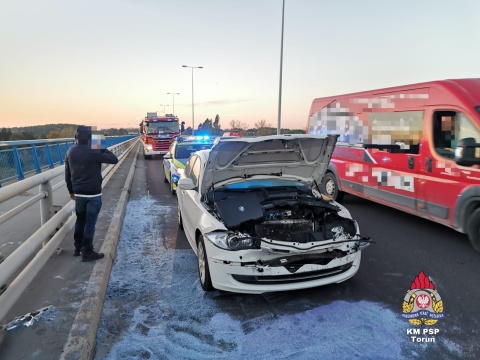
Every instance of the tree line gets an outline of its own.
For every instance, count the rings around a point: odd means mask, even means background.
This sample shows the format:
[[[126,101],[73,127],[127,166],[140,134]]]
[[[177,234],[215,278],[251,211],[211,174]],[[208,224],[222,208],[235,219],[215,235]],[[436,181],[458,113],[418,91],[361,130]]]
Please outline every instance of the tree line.
[[[208,118],[203,122],[200,123],[195,131],[196,134],[204,134],[212,136],[221,136],[226,131],[237,131],[241,132],[243,136],[258,136],[275,135],[277,132],[277,128],[273,126],[264,119],[255,122],[253,128],[249,128],[248,124],[239,120],[230,120],[228,129],[222,130],[220,122],[220,117],[217,113],[214,120]],[[281,134],[305,134],[305,129],[287,129],[281,128]],[[191,134],[191,127],[188,127],[183,134]]]
[[[76,129],[79,125],[73,124],[49,124],[23,127],[1,128],[0,132],[0,141],[14,141],[43,139],[70,138],[74,137]],[[273,135],[277,133],[277,129],[264,119],[262,119],[254,123],[254,128],[249,128],[248,124],[239,120],[230,120],[228,129],[222,129],[220,122],[220,116],[217,114],[214,119],[207,118],[202,122],[198,126],[194,133],[215,136],[221,136],[226,131],[237,131],[241,132],[243,136],[258,136]],[[100,131],[106,136],[117,136],[126,135],[130,132],[138,133],[138,128],[108,128]],[[284,134],[305,133],[305,129],[286,129],[282,128],[280,133]],[[187,135],[192,133],[192,128],[188,126],[183,133]]]
[[[74,138],[76,130],[79,125],[73,124],[48,124],[46,125],[42,125],[23,127],[2,128],[0,131],[0,141],[15,141],[28,140],[45,139],[68,138]],[[128,135],[129,132],[138,132],[138,129],[134,128],[111,128],[99,130],[106,136],[115,136]]]

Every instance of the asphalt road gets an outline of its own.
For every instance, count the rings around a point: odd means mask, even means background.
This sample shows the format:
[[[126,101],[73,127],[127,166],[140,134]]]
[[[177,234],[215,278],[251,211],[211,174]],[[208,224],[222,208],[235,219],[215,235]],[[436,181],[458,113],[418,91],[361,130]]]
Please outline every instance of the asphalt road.
[[[480,291],[477,278],[480,271],[480,255],[473,251],[465,236],[438,224],[352,196],[346,196],[343,203],[359,223],[362,234],[377,241],[363,252],[360,270],[353,278],[343,283],[305,290],[257,295],[232,294],[216,291],[207,294],[200,288],[195,256],[176,221],[176,198],[170,194],[168,184],[163,183],[162,159],[145,160],[140,156],[119,242],[98,332],[95,359],[353,359],[480,359],[479,335]],[[402,315],[402,302],[413,280],[422,271],[430,277],[443,301],[445,317],[435,324],[421,329],[436,329],[436,334],[417,335],[414,342],[410,333],[414,327]],[[429,338],[435,342],[415,342]]]

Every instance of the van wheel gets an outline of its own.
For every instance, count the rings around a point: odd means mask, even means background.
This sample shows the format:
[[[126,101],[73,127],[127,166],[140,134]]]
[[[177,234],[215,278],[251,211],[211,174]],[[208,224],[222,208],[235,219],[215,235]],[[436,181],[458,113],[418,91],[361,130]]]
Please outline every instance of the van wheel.
[[[480,208],[477,208],[472,214],[470,217],[468,221],[467,228],[467,234],[471,244],[474,249],[478,252],[480,252]]]
[[[328,172],[329,173],[326,173],[322,180],[322,183],[324,194],[332,198],[336,201],[340,201],[343,199],[344,193],[340,191],[339,190],[338,182],[337,182],[336,178],[332,173]]]
[[[202,289],[207,292],[214,290],[211,280],[208,263],[208,260],[206,252],[204,240],[202,235],[199,235],[197,242],[197,250],[198,262],[199,276]]]
[[[168,181],[165,170],[164,171],[164,183],[168,183]]]

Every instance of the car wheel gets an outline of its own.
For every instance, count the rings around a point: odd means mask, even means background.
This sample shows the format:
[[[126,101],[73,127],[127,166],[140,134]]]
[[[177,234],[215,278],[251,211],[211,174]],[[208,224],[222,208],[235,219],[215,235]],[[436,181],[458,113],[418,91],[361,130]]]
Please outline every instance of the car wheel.
[[[468,221],[467,227],[466,231],[471,244],[476,251],[480,253],[480,208],[476,208],[478,209],[474,210]]]
[[[324,194],[332,198],[337,201],[341,201],[343,199],[344,193],[340,191],[339,190],[338,182],[337,182],[336,178],[332,173],[328,172],[329,173],[326,173],[322,180],[322,183]]]
[[[170,180],[170,190],[173,195],[177,194],[176,193],[176,190],[174,188],[174,183],[172,177]]]
[[[151,155],[145,155],[144,153],[144,159],[150,159],[151,157]]]
[[[177,208],[177,213],[178,225],[180,229],[183,229],[183,220],[181,214],[181,212],[179,206]]]
[[[167,183],[168,183],[168,179],[164,168],[164,182]]]
[[[204,240],[202,235],[199,235],[197,242],[197,250],[198,262],[199,276],[202,289],[207,292],[214,290],[211,280],[208,263]]]

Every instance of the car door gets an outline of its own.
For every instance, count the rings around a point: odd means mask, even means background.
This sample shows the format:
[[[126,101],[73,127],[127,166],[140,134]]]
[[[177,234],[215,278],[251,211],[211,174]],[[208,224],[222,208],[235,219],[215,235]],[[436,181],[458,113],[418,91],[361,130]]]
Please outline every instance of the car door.
[[[199,197],[198,193],[201,164],[200,156],[194,155],[188,160],[185,170],[185,177],[191,178],[196,187],[197,188],[190,190],[177,189],[178,196],[177,196],[182,215],[184,230],[188,239],[192,246],[192,248],[196,248],[195,240],[195,220],[201,212],[199,209],[199,205],[198,201]]]
[[[170,155],[170,158],[168,159],[164,158],[166,157],[164,156],[163,162],[163,166],[165,178],[166,179],[170,182],[171,180],[171,166],[173,158],[172,159],[174,152],[175,154],[175,148],[176,144],[175,142],[171,144],[169,149],[167,153],[165,155]]]

